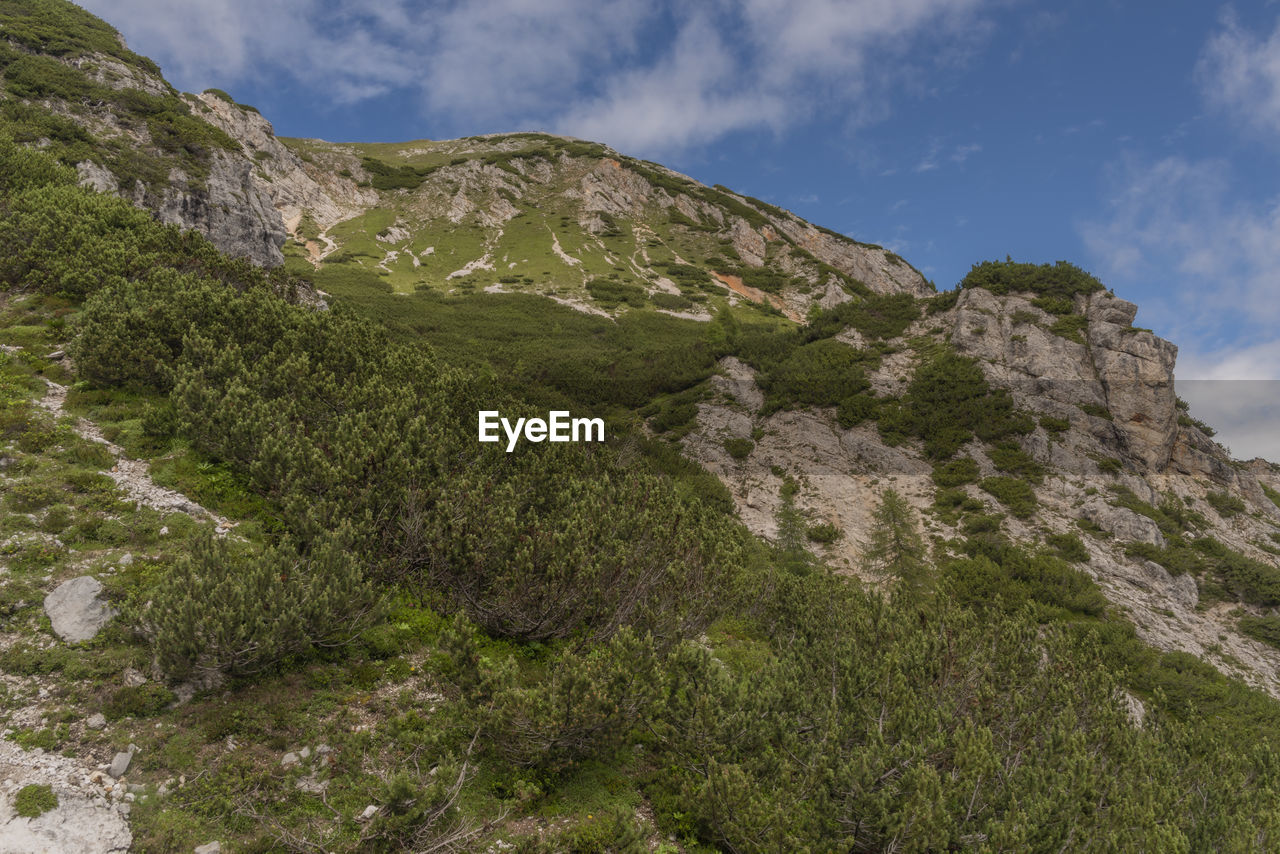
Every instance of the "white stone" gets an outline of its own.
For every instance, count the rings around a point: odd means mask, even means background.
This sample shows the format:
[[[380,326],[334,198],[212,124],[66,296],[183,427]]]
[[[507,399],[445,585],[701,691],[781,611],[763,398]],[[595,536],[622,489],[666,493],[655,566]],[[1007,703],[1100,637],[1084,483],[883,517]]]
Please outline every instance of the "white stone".
[[[90,640],[117,613],[100,598],[102,584],[91,576],[81,576],[62,583],[44,599],[44,609],[50,618],[54,632],[65,641],[73,643]]]

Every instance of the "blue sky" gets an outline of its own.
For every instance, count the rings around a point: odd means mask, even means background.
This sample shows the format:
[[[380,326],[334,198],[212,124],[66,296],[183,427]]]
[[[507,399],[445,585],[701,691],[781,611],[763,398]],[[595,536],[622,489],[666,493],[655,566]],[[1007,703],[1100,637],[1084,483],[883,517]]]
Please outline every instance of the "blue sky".
[[[87,0],[83,5],[121,29],[133,49],[157,59],[174,85],[194,91],[216,86],[261,109],[281,135],[377,141],[454,137],[496,131],[545,130],[583,136],[781,205],[821,225],[894,248],[946,289],[981,259],[1073,260],[1141,306],[1137,321],[1180,345],[1179,379],[1280,381],[1280,2],[949,0],[539,0],[361,3],[350,0],[211,0],[189,5],[157,0]],[[1184,386],[1196,414],[1222,427],[1219,437],[1239,456],[1280,457],[1276,384],[1212,382]]]

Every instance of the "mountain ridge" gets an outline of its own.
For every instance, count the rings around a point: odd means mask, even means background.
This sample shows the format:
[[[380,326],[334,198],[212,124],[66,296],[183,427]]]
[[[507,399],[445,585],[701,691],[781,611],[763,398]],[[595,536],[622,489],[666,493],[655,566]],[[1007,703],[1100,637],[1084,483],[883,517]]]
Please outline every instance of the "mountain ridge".
[[[1076,265],[982,261],[952,290],[939,291],[895,253],[814,226],[777,207],[583,140],[538,133],[371,144],[276,138],[268,120],[220,90],[181,96],[104,24],[57,0],[0,3],[0,571],[0,695],[6,700],[0,832],[83,834],[89,850],[186,850],[219,838],[225,847],[640,852],[824,850],[1251,850],[1277,833],[1273,740],[1280,712],[1280,473],[1267,461],[1236,462],[1176,396],[1176,346],[1133,324],[1137,309]],[[589,447],[522,444],[510,454],[475,442],[475,412],[495,407],[522,415],[561,409],[602,419],[610,441]],[[92,617],[94,638],[64,637],[66,607]]]

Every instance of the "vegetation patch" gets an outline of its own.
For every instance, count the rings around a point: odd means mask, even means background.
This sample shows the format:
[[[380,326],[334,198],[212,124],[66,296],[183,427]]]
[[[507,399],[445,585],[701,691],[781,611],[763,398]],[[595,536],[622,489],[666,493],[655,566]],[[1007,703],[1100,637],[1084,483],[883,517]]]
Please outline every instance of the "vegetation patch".
[[[33,819],[57,808],[58,804],[58,799],[51,786],[44,784],[30,784],[19,789],[14,799],[14,809],[17,815]]]
[[[1238,626],[1242,634],[1252,638],[1280,650],[1280,617],[1272,615],[1264,616],[1247,615],[1240,618]]]
[[[997,476],[983,479],[980,484],[981,488],[1009,508],[1012,513],[1020,518],[1027,518],[1034,512],[1038,502],[1030,484],[1020,478]]]
[[[1246,511],[1247,507],[1242,499],[1224,492],[1209,492],[1204,498],[1222,518],[1229,518]]]
[[[961,288],[980,287],[998,295],[1021,292],[1029,292],[1039,296],[1064,300],[1069,304],[1074,296],[1090,294],[1105,290],[1105,286],[1095,277],[1075,265],[1065,261],[1059,261],[1053,264],[1037,264],[1007,261],[987,261],[975,264],[960,284]]]
[[[938,463],[934,465],[932,476],[934,483],[943,488],[950,488],[959,486],[969,483],[976,483],[979,479],[979,469],[977,464],[972,458],[965,456],[946,462]]]
[[[991,389],[976,360],[946,350],[932,356],[917,369],[905,395],[897,404],[884,406],[878,424],[881,434],[890,443],[912,436],[924,439],[926,455],[935,460],[947,460],[975,436],[985,441],[998,441],[1014,435],[1029,433],[1035,428],[1030,417],[1015,410],[1011,396],[1004,389]]]

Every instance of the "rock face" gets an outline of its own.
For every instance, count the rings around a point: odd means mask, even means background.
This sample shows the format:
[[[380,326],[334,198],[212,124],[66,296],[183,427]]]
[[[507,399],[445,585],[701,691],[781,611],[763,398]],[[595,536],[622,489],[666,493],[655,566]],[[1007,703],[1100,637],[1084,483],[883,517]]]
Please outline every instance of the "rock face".
[[[264,227],[271,232],[277,256],[285,238],[286,227],[295,228],[305,210],[323,228],[356,215],[378,203],[377,191],[357,187],[356,182],[331,170],[310,166],[277,139],[271,124],[255,110],[230,103],[217,94],[207,92],[197,97],[196,110],[200,117],[224,131],[243,146],[242,162],[252,165],[245,177],[265,209],[264,217],[273,221]]]
[[[154,210],[161,222],[200,231],[219,249],[230,255],[247,259],[261,266],[272,267],[283,263],[282,247],[287,236],[281,217],[255,179],[252,162],[229,152],[215,151],[212,156],[209,174],[202,186],[195,186],[181,170],[171,171],[167,186],[156,188],[137,183],[127,195],[135,204]]]
[[[256,163],[242,153],[213,149],[208,156],[208,174],[197,181],[180,168],[170,168],[166,180],[145,184],[140,180],[121,186],[114,174],[92,160],[77,163],[81,183],[102,192],[112,192],[154,212],[161,221],[187,229],[197,229],[222,251],[267,267],[283,263],[282,250],[286,234],[281,218],[255,177]],[[50,107],[85,127],[95,136],[122,143],[137,150],[140,156],[171,164],[175,162],[169,153],[158,150],[145,123],[123,120],[106,105],[68,110],[66,106],[51,102]],[[135,90],[154,98],[177,97],[170,84],[142,67],[131,66],[99,53],[58,59],[96,83],[117,90]]]
[[[44,599],[44,608],[50,619],[55,633],[64,640],[72,643],[91,640],[116,613],[100,596],[103,587],[93,576],[81,576],[62,583]]]
[[[0,854],[122,854],[130,849],[133,840],[126,818],[130,806],[115,798],[115,788],[109,795],[91,781],[89,769],[66,757],[34,751],[23,751],[10,741],[0,740],[0,776],[5,782],[0,785]],[[13,799],[19,789],[28,784],[51,785],[58,802],[58,807],[35,818],[19,817],[14,809]]]
[[[1010,389],[1019,404],[1051,416],[1080,420],[1099,445],[1099,453],[1125,459],[1146,471],[1163,471],[1169,466],[1178,436],[1177,412],[1172,373],[1178,348],[1148,331],[1133,328],[1136,305],[1103,293],[1077,298],[1077,315],[1085,322],[1082,328],[1064,335],[1052,331],[1059,319],[1034,306],[1028,295],[998,296],[984,289],[965,289],[960,295],[953,313],[953,344],[958,352],[978,358],[995,384]],[[1078,460],[1068,468],[1088,472],[1088,463]]]
[[[1081,516],[1116,537],[1129,542],[1141,542],[1156,546],[1162,546],[1166,543],[1155,522],[1148,518],[1126,508],[1114,506],[1099,498],[1093,498],[1086,502],[1081,510]]]
[[[1087,303],[1084,313],[1089,322],[1087,338],[1092,361],[1114,422],[1123,433],[1127,453],[1151,470],[1161,471],[1169,464],[1178,427],[1176,401],[1173,385],[1173,371],[1177,347],[1147,331],[1133,328],[1131,324],[1137,310],[1135,304],[1104,295],[1094,295]]]
[[[1194,424],[1180,423],[1173,375],[1176,347],[1133,325],[1136,306],[1105,293],[1077,298],[1071,315],[1052,315],[1035,306],[1031,294],[997,295],[982,289],[965,289],[951,310],[922,317],[906,330],[867,378],[876,395],[900,397],[929,349],[911,342],[927,340],[976,359],[992,387],[1008,390],[1018,408],[1032,416],[1035,429],[1017,440],[1023,450],[1046,468],[1046,478],[1033,486],[1039,506],[1032,520],[1020,520],[976,484],[963,485],[964,499],[1000,519],[1000,530],[1013,541],[1035,544],[1050,534],[1078,536],[1090,556],[1077,567],[1092,576],[1109,600],[1131,619],[1140,637],[1158,649],[1184,651],[1275,696],[1280,696],[1280,652],[1238,632],[1237,604],[1201,604],[1196,577],[1173,574],[1148,558],[1149,547],[1166,548],[1168,540],[1154,519],[1132,509],[1134,500],[1164,513],[1166,507],[1184,506],[1192,520],[1182,534],[1187,542],[1209,536],[1241,555],[1275,566],[1272,536],[1280,525],[1280,511],[1261,488],[1280,489],[1280,467],[1261,461],[1237,463]],[[833,543],[808,545],[834,568],[876,582],[866,575],[862,557],[873,527],[873,511],[884,489],[893,488],[917,509],[925,537],[942,545],[962,532],[931,507],[937,492],[922,444],[912,441],[890,446],[871,423],[842,430],[833,409],[809,408],[765,414],[761,390],[750,365],[726,357],[699,407],[696,427],[681,440],[686,453],[722,480],[747,528],[768,539],[778,538],[784,511],[800,514],[804,525],[831,524],[841,534]],[[973,440],[959,452],[973,459],[982,478],[1000,474],[985,444]],[[1245,501],[1248,512],[1220,515],[1209,494],[1224,491]],[[873,345],[854,329],[846,329],[834,339],[856,349]],[[724,445],[727,438],[753,440],[746,458],[734,458]]]

